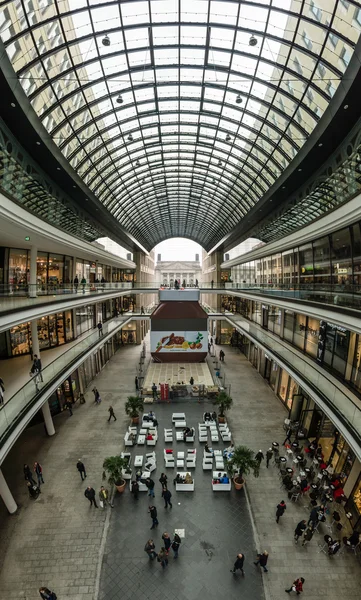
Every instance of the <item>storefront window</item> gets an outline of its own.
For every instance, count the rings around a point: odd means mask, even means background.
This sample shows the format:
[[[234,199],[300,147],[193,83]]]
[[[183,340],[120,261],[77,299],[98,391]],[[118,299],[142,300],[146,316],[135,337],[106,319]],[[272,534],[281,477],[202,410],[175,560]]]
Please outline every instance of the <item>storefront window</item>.
[[[353,271],[354,275],[353,280],[353,284],[357,286],[361,286],[361,242],[360,223],[356,223],[358,224],[353,225],[352,229],[353,241]],[[361,290],[357,289],[356,291],[358,292]]]
[[[351,240],[350,232],[349,228],[346,228],[331,235],[332,255],[331,253],[332,260],[332,270],[333,284],[337,284],[341,286],[352,283],[352,263]]]
[[[8,280],[9,284],[13,284],[14,286],[25,287],[29,283],[27,274],[28,266],[28,251],[19,249],[9,249],[9,259]]]
[[[48,320],[48,316],[45,316],[39,319],[38,318],[37,325],[39,345],[40,350],[42,350],[50,347],[49,330]]]
[[[122,339],[124,344],[132,344],[136,343],[136,329],[134,329],[129,328],[122,330]]]
[[[294,331],[293,344],[298,348],[302,350],[304,349],[304,344],[306,328],[306,316],[297,314],[295,316],[295,327]]]
[[[361,336],[357,334],[357,339],[355,345],[355,349],[353,363],[351,379],[352,384],[357,390],[361,392]]]
[[[64,267],[63,282],[65,285],[71,283],[72,279],[73,271],[73,258],[69,256],[65,256],[64,263]]]
[[[71,341],[74,337],[73,331],[72,316],[72,311],[70,310],[65,312],[65,322],[66,342]]]
[[[94,308],[93,304],[88,306],[78,307],[76,310],[76,320],[77,336],[88,331],[93,328],[95,324],[94,321]]]
[[[58,346],[65,343],[64,316],[64,313],[57,313],[56,316],[57,339]]]
[[[63,283],[64,271],[64,257],[60,255],[50,254],[48,264],[48,284],[55,287]]]
[[[309,317],[307,319],[306,340],[306,344],[305,349],[306,353],[316,359],[317,354],[318,342],[318,337],[320,322],[319,320]]]
[[[320,239],[313,242],[314,260],[314,279],[315,283],[328,285],[331,281],[330,247],[329,238],[325,237]]]
[[[299,386],[290,376],[289,381],[289,388],[287,396],[287,406],[290,410],[292,406],[293,396],[297,394],[298,394],[299,388]]]
[[[46,289],[47,280],[48,260],[48,253],[38,252],[37,259],[37,284],[39,289],[44,290]]]
[[[352,522],[355,529],[360,527],[361,509],[361,473],[347,502],[345,508],[351,512],[353,516]]]
[[[283,402],[286,402],[287,395],[288,385],[289,376],[287,372],[282,369],[281,368],[281,372],[279,380],[279,384],[278,395]]]
[[[350,332],[343,328],[337,327],[335,334],[334,356],[332,366],[332,368],[342,375],[344,375],[346,367],[347,362],[349,342],[350,336]]]
[[[286,287],[293,283],[293,271],[294,269],[293,250],[289,250],[282,253],[282,265],[283,279],[283,283]]]
[[[313,283],[313,253],[312,244],[310,243],[299,248],[299,257],[300,279],[300,284],[303,285]]]
[[[283,335],[284,339],[292,343],[293,339],[294,315],[295,317],[294,312],[285,309],[284,314],[284,326]]]
[[[279,371],[279,367],[277,363],[275,363],[272,359],[271,365],[271,369],[269,383],[272,389],[275,390],[275,388],[277,380],[277,376]]]
[[[30,351],[30,323],[27,322],[16,326],[10,329],[10,338],[11,352],[12,356],[16,356],[29,353]]]
[[[78,259],[77,258],[76,265],[76,274],[79,280],[79,284],[83,277],[84,269],[84,264],[82,260]]]
[[[49,315],[49,333],[50,345],[52,346],[56,346],[57,344],[57,323],[56,314],[51,314],[53,315]]]

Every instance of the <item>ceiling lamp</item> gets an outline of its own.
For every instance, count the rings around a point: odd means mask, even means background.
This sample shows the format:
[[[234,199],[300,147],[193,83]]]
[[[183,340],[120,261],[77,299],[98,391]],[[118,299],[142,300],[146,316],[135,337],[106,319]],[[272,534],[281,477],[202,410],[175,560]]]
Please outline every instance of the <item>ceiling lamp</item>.
[[[138,159],[136,162],[136,166],[139,167],[140,165],[140,163]]]
[[[252,34],[249,40],[249,46],[253,47],[257,45],[257,38],[253,35]]]
[[[227,143],[228,142],[231,141],[231,135],[228,133],[225,139]]]
[[[123,103],[123,99],[121,94],[119,94],[116,99],[116,101],[118,104],[122,104]]]
[[[109,47],[110,45],[110,37],[109,39],[108,35],[104,35],[106,36],[102,39],[102,45],[106,47]]]
[[[128,141],[132,142],[133,141],[133,137],[132,134],[129,134],[127,138],[128,140]]]
[[[218,166],[220,166],[221,167],[223,163],[222,162],[220,159],[218,162]]]
[[[236,103],[239,104],[241,104],[243,102],[242,98],[240,94],[238,94],[236,99]]]

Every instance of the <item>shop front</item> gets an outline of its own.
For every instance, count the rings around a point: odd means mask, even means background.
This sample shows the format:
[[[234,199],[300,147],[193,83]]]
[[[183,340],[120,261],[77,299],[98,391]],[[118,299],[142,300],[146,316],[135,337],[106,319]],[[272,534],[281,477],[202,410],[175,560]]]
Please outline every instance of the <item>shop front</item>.
[[[38,319],[37,324],[39,347],[41,351],[50,348],[64,344],[74,339],[72,310],[66,311],[42,317]],[[29,321],[18,325],[12,328],[8,331],[6,336],[7,342],[7,356],[17,356],[31,353],[31,326]]]
[[[345,510],[350,512],[352,516],[351,517],[350,521],[354,529],[360,532],[361,524],[361,471],[345,505]]]
[[[136,321],[132,321],[126,325],[122,330],[122,338],[123,344],[136,344],[137,342],[136,327]]]

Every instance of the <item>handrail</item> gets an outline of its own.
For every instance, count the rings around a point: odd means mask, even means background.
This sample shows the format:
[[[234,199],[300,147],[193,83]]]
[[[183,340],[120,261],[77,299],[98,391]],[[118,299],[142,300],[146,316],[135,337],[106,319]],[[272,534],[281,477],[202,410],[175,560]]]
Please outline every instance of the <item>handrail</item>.
[[[33,377],[24,385],[5,403],[0,411],[0,446],[1,446],[24,415],[38,399],[41,394],[64,370],[95,346],[103,339],[106,341],[106,338],[117,330],[133,317],[127,314],[126,316],[116,318],[103,325],[103,334],[101,335],[98,330],[94,331],[60,355],[42,370],[42,376],[43,382],[35,383],[35,378]]]
[[[351,394],[353,392],[346,393],[327,372],[322,372],[322,368],[318,368],[302,354],[282,340],[278,339],[259,325],[242,318],[236,318],[232,315],[228,314],[223,317],[248,337],[253,338],[254,342],[262,345],[265,349],[278,356],[280,360],[294,370],[305,383],[315,392],[321,396],[323,400],[331,410],[342,422],[359,446],[359,454],[361,451],[361,401]]]

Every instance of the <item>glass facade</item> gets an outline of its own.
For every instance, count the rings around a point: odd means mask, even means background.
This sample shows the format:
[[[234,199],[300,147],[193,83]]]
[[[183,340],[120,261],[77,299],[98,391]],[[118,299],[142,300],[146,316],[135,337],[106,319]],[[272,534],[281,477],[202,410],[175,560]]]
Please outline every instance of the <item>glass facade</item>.
[[[61,345],[74,339],[72,316],[72,310],[53,314],[39,318],[37,322],[39,345],[40,351],[45,349]],[[31,332],[30,321],[11,328],[7,334],[7,344],[8,348],[7,353],[8,356],[16,356],[24,354],[29,354],[31,351]],[[7,356],[4,352],[3,356]]]
[[[361,293],[361,235],[360,231],[361,223],[357,222],[353,225],[298,247],[276,254],[238,265],[231,269],[233,283],[264,286],[281,286],[287,289],[309,288],[311,285],[318,289],[328,289]]]

